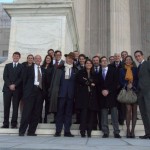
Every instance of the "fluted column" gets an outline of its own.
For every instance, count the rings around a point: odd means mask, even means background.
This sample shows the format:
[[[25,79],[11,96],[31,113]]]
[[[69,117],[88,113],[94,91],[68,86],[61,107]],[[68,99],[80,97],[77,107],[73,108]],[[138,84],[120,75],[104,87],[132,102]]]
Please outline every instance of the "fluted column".
[[[91,57],[98,54],[98,55],[102,56],[103,55],[107,56],[109,55],[110,41],[110,37],[109,33],[110,25],[109,11],[110,5],[110,0],[87,0],[86,7],[86,19],[85,30],[86,28],[85,35],[85,53],[89,56]]]
[[[80,53],[84,53],[85,49],[85,19],[86,21],[85,17],[86,13],[85,14],[86,8],[86,4],[87,0],[73,0],[74,4],[75,12],[76,19],[78,32],[79,34],[79,44],[80,50],[79,48]]]
[[[142,44],[141,29],[141,9],[140,0],[130,0],[129,3],[130,1],[129,5],[130,3],[130,19],[131,31],[130,29],[131,33],[130,33],[131,35],[131,55],[133,55],[135,51],[139,49],[140,51],[142,48]]]
[[[110,0],[110,50],[112,55],[116,52],[120,52],[124,50],[127,50],[130,54],[131,50],[130,32],[130,13],[129,0]]]
[[[99,47],[98,52],[99,52],[101,56],[110,56],[110,1],[112,0],[99,0],[99,19],[98,17],[99,23],[99,34],[98,38],[99,36],[98,41],[99,39],[98,46]]]

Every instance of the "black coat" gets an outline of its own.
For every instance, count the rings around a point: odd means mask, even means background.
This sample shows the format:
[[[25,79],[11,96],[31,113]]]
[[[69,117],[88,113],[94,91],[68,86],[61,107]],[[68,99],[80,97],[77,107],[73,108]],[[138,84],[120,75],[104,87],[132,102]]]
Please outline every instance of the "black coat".
[[[120,82],[119,83],[120,75],[120,69],[122,69],[124,64],[122,64],[124,63],[120,61],[119,65],[117,68],[115,62],[112,64],[109,65],[114,68],[115,70],[116,68],[116,77],[117,79],[116,78],[117,86],[116,97],[118,95],[121,89]]]
[[[22,79],[21,77],[23,65],[19,63],[18,64],[16,68],[15,69],[14,71],[13,64],[14,63],[9,63],[8,65],[7,63],[4,69],[3,78],[4,81],[3,92],[11,92],[9,88],[9,87],[11,84],[15,84],[15,89],[18,90],[22,90]]]
[[[116,102],[117,102],[115,97],[117,88],[117,84],[116,69],[112,68],[114,67],[108,66],[108,69],[105,80],[103,78],[102,73],[102,69],[100,70],[98,80],[99,80],[98,84],[98,88],[100,103],[100,108],[111,108],[116,106]],[[102,90],[108,90],[109,92],[108,96],[104,97],[102,94]]]
[[[24,69],[23,73],[24,72],[22,79],[23,77],[23,100],[28,100],[32,93],[34,86],[34,80],[35,76],[34,67],[34,63],[33,65],[25,68]],[[41,68],[42,74],[42,86],[43,100],[46,94],[45,91],[46,91],[45,88],[45,72],[43,68]]]
[[[75,104],[77,109],[86,109],[95,110],[97,111],[99,109],[98,106],[97,89],[97,86],[93,87],[90,86],[91,92],[88,91],[88,85],[92,84],[90,83],[95,83],[95,85],[97,84],[97,80],[96,75],[92,72],[91,71],[90,78],[91,79],[88,79],[88,75],[86,70],[84,69],[82,70],[80,70],[77,74],[76,81],[77,79],[77,86],[76,99]]]

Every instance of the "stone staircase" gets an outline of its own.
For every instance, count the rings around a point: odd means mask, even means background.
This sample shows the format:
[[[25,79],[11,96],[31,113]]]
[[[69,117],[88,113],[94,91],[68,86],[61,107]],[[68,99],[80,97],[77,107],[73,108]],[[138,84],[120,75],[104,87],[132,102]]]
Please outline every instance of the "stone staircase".
[[[55,124],[52,124],[49,122],[53,120],[53,115],[48,115],[48,123],[39,123],[39,124],[37,128],[36,133],[37,134],[41,136],[45,135],[47,136],[54,135],[55,131]],[[139,111],[138,112],[138,118],[135,130],[135,135],[137,136],[144,135],[144,129],[143,125]],[[17,135],[18,133],[18,129],[14,129],[8,128],[10,129],[4,129],[0,128],[0,135]],[[80,135],[79,126],[78,124],[72,124],[71,129],[72,134],[76,135],[76,136]],[[121,126],[121,124],[119,127],[121,132],[120,133],[121,136],[126,136],[126,125]],[[103,134],[102,132],[98,130],[94,130],[93,132],[92,130],[92,136],[102,136]],[[110,136],[113,136],[113,128],[111,124],[111,120],[109,115],[109,122]],[[0,126],[2,126],[3,116],[3,111],[1,111],[0,114]],[[19,112],[18,122],[20,122],[20,114]],[[75,118],[73,115],[73,119],[72,122],[75,122]],[[11,114],[10,115],[11,117]],[[19,124],[18,125],[19,127]],[[63,135],[63,132],[62,133]]]

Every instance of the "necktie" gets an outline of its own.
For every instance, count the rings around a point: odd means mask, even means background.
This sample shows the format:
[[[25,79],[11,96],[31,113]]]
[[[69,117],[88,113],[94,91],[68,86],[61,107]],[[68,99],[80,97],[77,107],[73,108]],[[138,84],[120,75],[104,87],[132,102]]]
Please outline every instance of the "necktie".
[[[84,66],[80,66],[82,70],[83,68],[84,70]]]
[[[96,74],[98,74],[98,67],[96,65],[95,70]]]
[[[116,64],[116,68],[118,68],[119,64],[117,62]]]
[[[42,90],[42,77],[40,71],[40,66],[38,66],[38,78],[39,86]]]
[[[14,67],[12,68],[16,69],[17,66],[15,62],[14,64]]]
[[[58,67],[59,66],[58,61],[56,61],[55,66]]]
[[[141,67],[142,64],[140,62],[138,68],[138,74],[139,72],[139,71]]]
[[[104,81],[106,76],[106,75],[105,71],[107,70],[103,69],[102,70],[102,74]]]

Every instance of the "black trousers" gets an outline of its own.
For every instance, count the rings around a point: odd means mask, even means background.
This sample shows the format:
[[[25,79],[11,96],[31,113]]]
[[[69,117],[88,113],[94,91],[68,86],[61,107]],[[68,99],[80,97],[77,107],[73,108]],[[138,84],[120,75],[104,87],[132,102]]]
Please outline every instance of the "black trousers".
[[[21,122],[19,130],[19,133],[23,134],[25,133],[28,126],[29,124],[28,133],[32,134],[35,133],[37,127],[41,114],[43,102],[42,90],[39,88],[35,86],[34,86],[31,96],[30,95],[29,99],[25,99],[24,101],[24,105],[22,115]]]
[[[82,109],[81,111],[80,126],[80,131],[87,131],[85,130],[90,131],[92,131],[94,123],[95,118],[97,114],[97,113],[98,112],[87,109]]]
[[[20,90],[14,90],[16,91],[11,92],[13,91],[8,91],[3,93],[4,103],[4,120],[3,125],[9,126],[9,118],[11,103],[12,101],[12,115],[11,124],[12,126],[16,126],[17,125],[18,113],[18,109],[20,100],[22,95]]]
[[[126,116],[126,105],[122,103],[118,102],[117,102],[118,116],[118,118],[119,124],[123,124],[125,119],[127,118],[125,118]]]

